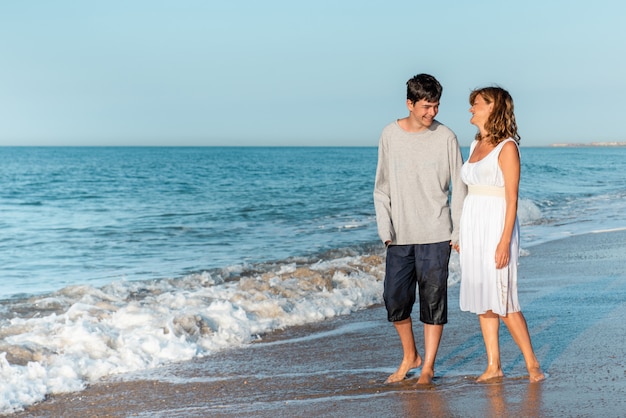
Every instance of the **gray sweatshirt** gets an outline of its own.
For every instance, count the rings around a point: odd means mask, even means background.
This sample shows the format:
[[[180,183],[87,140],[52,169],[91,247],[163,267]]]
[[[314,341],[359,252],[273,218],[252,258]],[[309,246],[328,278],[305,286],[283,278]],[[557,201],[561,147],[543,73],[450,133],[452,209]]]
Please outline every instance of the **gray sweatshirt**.
[[[396,121],[388,125],[383,129],[380,139],[378,153],[378,162],[374,192],[374,202],[379,236],[383,242],[390,240],[392,245],[426,244],[447,241],[458,243],[458,228],[463,201],[467,192],[466,187],[461,178],[462,157],[456,136],[450,129],[435,120],[428,130],[414,133],[404,131]]]

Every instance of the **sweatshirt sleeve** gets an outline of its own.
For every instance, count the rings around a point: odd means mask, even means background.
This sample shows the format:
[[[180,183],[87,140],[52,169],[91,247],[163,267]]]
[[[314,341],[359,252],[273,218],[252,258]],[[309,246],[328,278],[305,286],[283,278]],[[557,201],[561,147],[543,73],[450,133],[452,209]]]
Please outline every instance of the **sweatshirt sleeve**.
[[[467,193],[467,187],[461,179],[461,170],[463,163],[462,155],[460,149],[456,136],[455,135],[449,143],[449,161],[452,185],[451,202],[451,214],[453,226],[451,240],[452,244],[458,244],[459,240],[459,227],[463,203]]]
[[[387,241],[394,241],[395,235],[391,218],[391,198],[390,193],[389,170],[388,157],[384,135],[381,135],[379,142],[378,155],[378,159],[374,190],[374,203],[379,236],[383,243]]]

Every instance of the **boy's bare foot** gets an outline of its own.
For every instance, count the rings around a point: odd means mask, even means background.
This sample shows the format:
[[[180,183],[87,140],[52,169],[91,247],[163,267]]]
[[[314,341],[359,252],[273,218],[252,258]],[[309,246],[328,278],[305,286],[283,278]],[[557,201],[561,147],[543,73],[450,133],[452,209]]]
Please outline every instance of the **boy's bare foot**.
[[[420,367],[422,363],[422,359],[419,354],[416,359],[411,362],[403,359],[403,360],[397,371],[388,377],[385,383],[395,383],[401,381],[405,379],[407,373],[412,369]]]
[[[432,384],[432,382],[434,375],[434,370],[433,370],[429,368],[423,368],[420,376],[417,383],[418,385],[427,384]]]
[[[501,369],[500,368],[492,370],[488,369],[482,374],[482,375],[477,378],[477,382],[484,382],[488,381],[492,379],[503,377],[504,375]]]

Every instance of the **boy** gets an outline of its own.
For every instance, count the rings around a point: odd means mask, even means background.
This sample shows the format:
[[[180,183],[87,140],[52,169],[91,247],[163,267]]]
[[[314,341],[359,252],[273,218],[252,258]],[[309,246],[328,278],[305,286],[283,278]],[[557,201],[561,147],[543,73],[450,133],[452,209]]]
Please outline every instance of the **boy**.
[[[380,136],[374,198],[379,236],[387,248],[386,271],[383,296],[389,321],[394,323],[403,347],[403,359],[398,369],[385,382],[391,383],[403,380],[409,370],[423,366],[418,384],[428,384],[432,382],[436,357],[444,325],[447,321],[447,289],[448,267],[451,247],[458,249],[458,225],[466,188],[460,177],[462,158],[456,135],[447,127],[435,120],[443,87],[434,77],[420,73],[407,82],[407,105],[409,115],[386,126]],[[412,326],[411,313],[416,297],[416,286],[419,286],[420,310],[420,321],[424,323],[424,360],[419,354],[416,348]],[[451,206],[448,200],[451,193]]]

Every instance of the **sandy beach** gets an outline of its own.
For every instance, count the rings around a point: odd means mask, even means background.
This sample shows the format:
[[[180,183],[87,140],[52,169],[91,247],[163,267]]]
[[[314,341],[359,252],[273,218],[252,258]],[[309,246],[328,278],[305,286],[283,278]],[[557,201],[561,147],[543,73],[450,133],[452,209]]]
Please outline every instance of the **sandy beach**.
[[[399,384],[385,385],[384,381],[400,362],[401,348],[392,325],[387,323],[384,308],[378,306],[316,325],[293,328],[263,336],[262,341],[245,348],[219,353],[211,357],[173,365],[137,375],[117,377],[94,385],[81,392],[57,395],[12,416],[21,417],[217,417],[244,416],[267,417],[399,417],[422,416],[453,417],[622,417],[626,415],[626,257],[626,230],[572,237],[529,248],[530,255],[521,258],[519,286],[522,309],[527,320],[537,355],[548,377],[544,382],[533,384],[528,382],[522,357],[505,327],[501,328],[502,363],[506,377],[496,382],[479,384],[474,380],[485,368],[485,354],[477,318],[472,314],[461,312],[458,307],[458,284],[449,291],[450,311],[437,361],[434,385],[417,387],[415,373]],[[418,348],[423,344],[422,336],[417,333]]]

